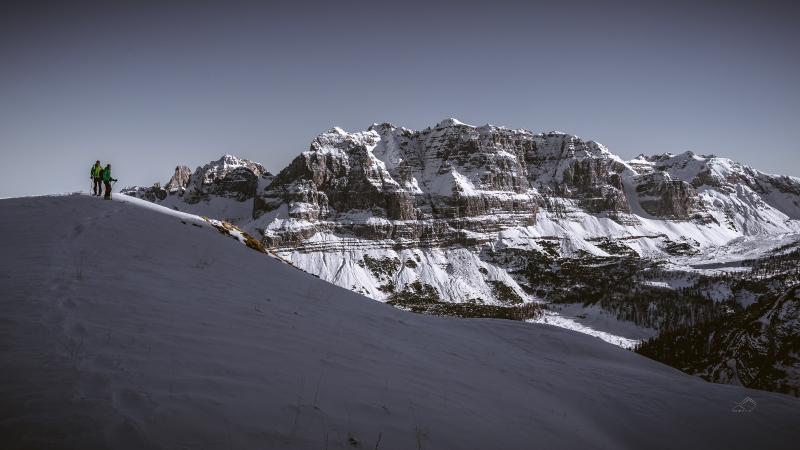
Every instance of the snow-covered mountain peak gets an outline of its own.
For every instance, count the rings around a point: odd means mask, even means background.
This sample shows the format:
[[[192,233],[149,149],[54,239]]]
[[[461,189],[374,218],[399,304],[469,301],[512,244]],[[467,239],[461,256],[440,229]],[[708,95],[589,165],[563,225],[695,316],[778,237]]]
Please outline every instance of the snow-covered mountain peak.
[[[698,186],[708,181],[709,177],[715,179],[716,183],[735,182],[730,176],[743,175],[748,173],[755,174],[757,171],[727,158],[723,158],[712,155],[698,155],[691,151],[678,154],[665,153],[661,155],[645,158],[652,170],[668,172],[672,177]],[[707,179],[697,179],[701,176]]]
[[[245,169],[251,171],[257,176],[263,175],[266,171],[262,165],[258,163],[232,155],[226,154],[219,159],[197,168],[190,180],[194,183],[199,183],[205,185],[211,184],[216,180],[223,178],[230,173],[238,169]]]
[[[587,145],[594,150],[594,156],[596,157],[607,158],[612,160],[616,163],[630,169],[630,166],[622,158],[617,155],[613,153],[604,145],[598,142],[591,140],[587,141]]]
[[[391,123],[387,122],[385,122],[379,123],[375,122],[366,129],[369,130],[393,130],[397,128],[396,126]]]
[[[437,123],[436,128],[443,128],[459,126],[465,126],[474,128],[474,126],[464,123],[454,118],[446,118]]]
[[[241,158],[231,154],[225,154],[219,158],[218,162],[235,163],[242,160],[241,159]]]
[[[188,184],[192,174],[191,170],[188,166],[182,165],[176,166],[175,172],[168,182],[165,184],[165,189],[170,192],[175,192],[180,191],[186,188]]]
[[[234,155],[227,154],[198,168],[193,172],[186,166],[178,166],[169,182],[162,188],[157,184],[150,187],[135,187],[124,189],[122,193],[155,202],[167,204],[176,209],[204,214],[205,216],[232,219],[252,215],[252,205],[245,205],[246,200],[252,200],[256,193],[259,179],[271,178],[271,174],[260,164]]]
[[[379,134],[373,130],[351,133],[346,131],[339,127],[335,127],[330,130],[317,136],[311,143],[310,151],[321,153],[340,153],[350,149],[355,146],[374,146],[380,138]]]

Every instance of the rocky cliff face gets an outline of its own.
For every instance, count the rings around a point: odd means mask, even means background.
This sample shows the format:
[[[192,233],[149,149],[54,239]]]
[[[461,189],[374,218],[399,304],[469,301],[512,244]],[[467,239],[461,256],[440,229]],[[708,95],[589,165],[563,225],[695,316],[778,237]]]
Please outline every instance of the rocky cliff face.
[[[767,174],[728,159],[710,155],[696,155],[692,151],[676,155],[668,154],[652,156],[641,155],[629,163],[640,174],[648,187],[663,191],[660,196],[657,192],[654,200],[661,203],[654,206],[655,210],[672,211],[675,218],[692,218],[702,221],[718,221],[735,230],[748,234],[767,232],[770,224],[800,219],[800,178]],[[669,179],[674,188],[665,196],[664,183],[652,183],[652,176]]]
[[[256,199],[254,212],[257,218],[286,205],[286,218],[312,222],[342,222],[357,213],[394,222],[391,230],[370,230],[371,236],[383,238],[406,237],[413,239],[426,235],[434,239],[450,238],[460,230],[470,232],[498,231],[501,227],[534,225],[538,210],[552,204],[551,198],[557,198],[585,211],[617,217],[629,215],[630,209],[623,187],[622,174],[631,171],[630,167],[599,144],[561,133],[535,133],[493,126],[473,127],[450,119],[418,132],[386,124],[374,125],[364,132],[350,134],[336,128],[316,138],[309,150],[297,157]],[[265,230],[266,245],[293,245],[313,234],[313,230],[298,234],[298,223],[290,222],[288,230],[274,224]],[[418,221],[415,227],[407,221]]]
[[[252,199],[255,195],[259,177],[267,173],[265,169],[259,164],[230,155],[226,155],[218,160],[197,169],[191,176],[186,187],[187,202],[196,202],[213,196],[231,198],[241,201]]]
[[[164,187],[168,191],[181,191],[185,189],[188,185],[192,174],[191,169],[187,166],[181,165],[176,167],[175,172],[171,178]]]
[[[535,193],[530,191],[523,164],[503,150],[481,142],[481,138],[472,128],[454,124],[418,133],[384,124],[360,133],[347,133],[340,129],[334,129],[314,139],[310,149],[299,156],[277,176],[255,202],[256,218],[286,205],[288,218],[308,221],[337,222],[339,228],[346,225],[356,235],[374,239],[406,239],[421,241],[457,239],[461,230],[481,229],[488,224],[472,219],[491,214],[501,218],[506,225],[531,223],[538,208]],[[273,226],[265,231],[267,245],[291,245],[308,234],[296,234],[296,226],[284,231]],[[351,220],[356,216],[378,219],[362,223]],[[323,223],[318,226],[331,228],[330,224]]]
[[[666,219],[688,220],[692,217],[692,213],[701,208],[698,199],[697,193],[692,185],[682,180],[675,180],[666,172],[658,171],[642,175],[637,178],[636,192],[639,198],[639,203],[646,212],[653,216]]]
[[[289,212],[289,217],[314,220],[327,218],[333,214],[355,210],[367,210],[391,219],[404,220],[417,218],[412,199],[387,172],[384,165],[371,152],[379,138],[376,134],[371,132],[348,134],[338,128],[320,136],[313,141],[310,150],[301,154],[285,169],[278,174],[256,203],[255,215],[259,216],[285,203],[293,205]]]
[[[199,167],[193,172],[186,166],[180,165],[176,167],[173,175],[163,187],[158,182],[150,187],[136,187],[123,189],[122,193],[154,202],[161,203],[174,208],[203,214],[209,217],[219,217],[225,219],[240,219],[252,216],[253,200],[260,182],[272,177],[260,164],[226,154],[220,159]]]

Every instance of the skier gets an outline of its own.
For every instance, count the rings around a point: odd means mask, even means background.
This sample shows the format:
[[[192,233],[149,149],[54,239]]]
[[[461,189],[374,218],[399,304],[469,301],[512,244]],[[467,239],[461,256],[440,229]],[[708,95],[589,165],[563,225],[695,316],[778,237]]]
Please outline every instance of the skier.
[[[111,200],[111,183],[112,181],[116,182],[118,180],[111,177],[111,165],[107,163],[107,165],[102,171],[102,176],[103,182],[105,186],[105,192],[104,199]]]
[[[95,164],[91,167],[90,172],[90,177],[93,182],[93,196],[100,196],[102,193],[102,187],[101,183],[102,179],[102,168],[101,164],[98,159]]]

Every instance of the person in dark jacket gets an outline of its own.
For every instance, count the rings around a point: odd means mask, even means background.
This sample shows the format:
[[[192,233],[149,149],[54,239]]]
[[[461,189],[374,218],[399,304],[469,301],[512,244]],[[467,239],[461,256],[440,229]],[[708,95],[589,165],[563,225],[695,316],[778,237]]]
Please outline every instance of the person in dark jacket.
[[[104,199],[111,199],[111,183],[112,181],[116,182],[118,180],[111,177],[111,166],[112,165],[108,164],[102,171],[102,176],[103,182],[105,186],[105,192]]]
[[[101,186],[102,178],[102,167],[98,159],[95,164],[91,167],[90,172],[90,177],[93,182],[93,196],[100,196],[102,193],[102,184]]]

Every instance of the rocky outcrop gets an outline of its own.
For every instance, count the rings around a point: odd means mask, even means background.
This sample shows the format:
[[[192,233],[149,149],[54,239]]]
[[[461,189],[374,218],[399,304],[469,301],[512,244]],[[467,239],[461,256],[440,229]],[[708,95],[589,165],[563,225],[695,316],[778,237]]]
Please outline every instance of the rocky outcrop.
[[[695,211],[697,200],[697,194],[692,185],[682,180],[674,180],[666,172],[653,172],[637,178],[636,192],[639,197],[638,200],[643,209],[652,216],[668,219],[688,220]]]
[[[526,161],[530,175],[531,184],[555,196],[576,200],[581,208],[593,213],[611,213],[612,216],[631,211],[623,190],[621,174],[631,170],[629,166],[598,143],[591,141],[584,141],[578,137],[556,132],[534,135],[531,149],[526,153]]]
[[[313,220],[328,218],[331,212],[346,212],[356,210],[368,211],[380,217],[386,217],[393,220],[413,220],[417,218],[413,196],[399,186],[386,171],[384,165],[370,152],[379,138],[376,133],[368,132],[351,135],[335,128],[314,140],[309,151],[302,153],[274,178],[270,185],[255,202],[255,215],[258,216],[283,204],[289,205],[289,217],[298,219]]]
[[[226,155],[218,160],[197,168],[190,178],[185,193],[186,201],[194,203],[212,196],[231,198],[241,201],[252,199],[255,195],[259,177],[269,174],[262,165],[230,155]]]
[[[677,185],[678,181],[691,185],[691,189],[684,185],[678,189],[666,189],[663,193],[679,200],[677,206],[683,203],[682,197],[688,195],[688,208],[696,213],[690,216],[708,221],[715,210],[724,211],[727,216],[745,213],[755,215],[758,221],[770,221],[764,217],[758,217],[759,211],[772,208],[792,219],[800,219],[800,179],[795,177],[767,174],[731,160],[711,155],[698,155],[690,151],[676,155],[669,153],[652,156],[641,155],[629,163],[639,174],[669,177]],[[649,184],[651,178],[643,177],[644,183]],[[687,218],[683,215],[677,218]]]
[[[192,173],[190,168],[184,165],[180,165],[175,168],[175,172],[171,178],[168,182],[164,187],[167,191],[181,191],[187,187],[189,183],[190,179]]]
[[[193,204],[212,198],[223,198],[235,200],[240,202],[251,201],[255,195],[260,180],[271,175],[260,164],[230,155],[226,155],[219,159],[199,167],[193,172],[186,166],[180,165],[176,167],[173,175],[163,188],[159,182],[150,187],[136,187],[123,189],[122,193],[147,200],[152,202],[161,203],[171,198],[172,206],[181,209],[176,205],[182,202]]]
[[[155,203],[159,203],[165,200],[169,195],[168,191],[161,187],[160,183],[158,182],[149,187],[126,187],[121,190],[122,194],[143,199]]]

